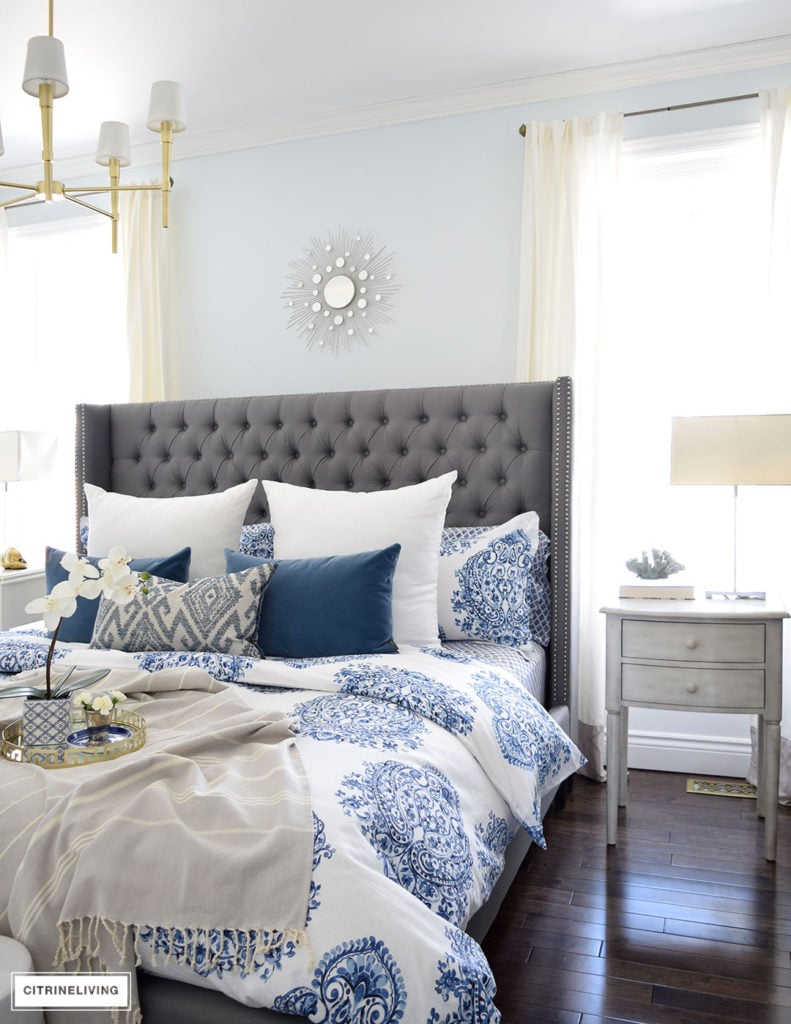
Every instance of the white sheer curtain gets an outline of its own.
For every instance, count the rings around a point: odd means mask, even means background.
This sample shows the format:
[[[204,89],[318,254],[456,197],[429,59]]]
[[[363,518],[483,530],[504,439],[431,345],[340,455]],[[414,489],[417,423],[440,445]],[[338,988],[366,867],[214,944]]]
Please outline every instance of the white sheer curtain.
[[[46,544],[71,550],[75,542],[74,481],[74,412],[76,403],[124,402],[128,387],[124,321],[124,287],[120,258],[111,254],[108,222],[102,217],[88,215],[22,226],[10,226],[0,247],[0,299],[4,324],[0,337],[0,363],[5,369],[3,398],[0,404],[0,429],[28,429],[48,431],[59,439],[55,472],[46,480],[10,484],[8,498],[10,542],[21,549],[32,567],[42,566]]]
[[[577,649],[572,652],[572,671],[577,675],[578,694],[579,744],[589,761],[587,772],[594,778],[603,778],[605,729],[604,668],[598,565],[605,549],[600,542],[609,528],[607,478],[614,466],[597,458],[600,430],[601,400],[596,382],[607,371],[611,356],[603,326],[608,251],[617,220],[613,213],[622,140],[622,115],[597,115],[592,118],[529,124],[526,129],[522,221],[521,275],[517,380],[540,380],[568,374],[578,383],[574,392],[573,571],[572,627]]]
[[[770,369],[784,382],[786,393],[791,385],[789,352],[791,348],[791,88],[778,88],[760,92],[760,116],[764,180],[767,190],[768,260],[768,314],[767,318],[768,346],[771,357]],[[791,610],[791,559],[787,545],[789,495],[778,496],[776,488],[766,488],[775,515],[771,528],[775,536],[784,540],[773,560],[773,589],[783,600],[787,609]],[[791,805],[791,652],[786,641],[784,660],[784,724],[782,728],[781,752],[780,801]],[[754,785],[757,780],[756,729],[751,729],[753,753],[748,778]],[[786,398],[784,407],[776,411],[791,411],[791,398]],[[787,642],[789,627],[786,622],[785,629]]]
[[[161,195],[155,190],[137,192],[122,192],[120,208],[121,240],[127,287],[127,326],[130,375],[130,401],[154,401],[172,397],[169,393],[170,368],[168,354],[173,334],[173,276],[170,231],[161,228]]]

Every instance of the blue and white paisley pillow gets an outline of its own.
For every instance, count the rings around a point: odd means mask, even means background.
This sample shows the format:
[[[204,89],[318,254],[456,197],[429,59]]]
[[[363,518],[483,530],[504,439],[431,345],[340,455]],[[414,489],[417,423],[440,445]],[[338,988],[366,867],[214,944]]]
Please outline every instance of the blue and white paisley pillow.
[[[539,530],[539,521],[536,512],[526,512],[496,527],[447,528],[443,531],[440,555],[438,588],[440,636],[448,640],[486,640],[513,646],[535,641],[546,646],[550,638],[551,593],[546,568],[550,540]]]
[[[260,522],[262,523],[247,524],[242,527],[239,545],[239,550],[245,555],[274,560],[274,529],[270,522]]]

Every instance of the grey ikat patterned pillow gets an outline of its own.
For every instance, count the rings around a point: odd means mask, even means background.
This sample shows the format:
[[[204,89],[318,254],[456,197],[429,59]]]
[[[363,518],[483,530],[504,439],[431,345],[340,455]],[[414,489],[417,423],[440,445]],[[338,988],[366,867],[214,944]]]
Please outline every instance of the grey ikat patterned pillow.
[[[91,648],[123,650],[128,652],[161,651],[190,652],[199,651],[259,658],[261,653],[256,643],[262,599],[276,566],[266,564],[237,573],[199,578],[182,585],[153,577],[147,584],[148,593],[138,592],[128,604],[120,605],[101,597],[91,644]]]

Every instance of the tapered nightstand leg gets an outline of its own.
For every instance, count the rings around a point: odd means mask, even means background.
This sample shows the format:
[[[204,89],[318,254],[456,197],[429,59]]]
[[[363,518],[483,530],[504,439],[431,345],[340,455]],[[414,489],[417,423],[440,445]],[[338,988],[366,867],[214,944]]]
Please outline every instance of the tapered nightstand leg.
[[[756,812],[758,817],[762,818],[765,816],[766,798],[767,792],[764,779],[766,755],[766,738],[765,733],[766,727],[764,715],[759,715],[757,722],[757,772],[756,776],[757,784],[757,791]]]
[[[622,717],[620,712],[609,711],[607,722],[607,845],[616,845],[619,794],[621,773],[621,756]]]
[[[620,757],[619,780],[619,806],[625,807],[627,803],[628,755],[628,736],[629,708],[624,705],[621,710],[621,732],[619,753]]]
[[[777,811],[779,791],[780,735],[780,724],[776,722],[766,722],[765,727],[763,758],[763,775],[759,777],[759,793],[763,790],[764,798],[763,806],[765,818],[765,858],[773,862],[776,858],[777,826]]]

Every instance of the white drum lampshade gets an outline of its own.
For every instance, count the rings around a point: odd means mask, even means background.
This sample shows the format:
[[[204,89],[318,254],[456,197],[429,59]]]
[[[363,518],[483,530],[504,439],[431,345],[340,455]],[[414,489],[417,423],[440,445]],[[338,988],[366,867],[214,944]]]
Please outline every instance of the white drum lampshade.
[[[111,159],[118,159],[121,166],[128,166],[131,161],[129,126],[123,122],[111,121],[106,121],[101,123],[96,155],[96,162],[104,166],[109,166]]]
[[[62,41],[52,36],[36,36],[29,39],[22,87],[25,93],[38,97],[40,84],[51,84],[53,88],[53,98],[60,98],[66,95],[69,89],[63,45]]]
[[[159,132],[164,121],[172,123],[174,133],[184,131],[186,127],[186,121],[182,87],[180,83],[169,81],[159,81],[152,84],[147,126],[152,131]]]
[[[53,469],[57,443],[54,435],[40,431],[1,431],[0,436],[0,482],[9,482],[40,479],[48,475]]]
[[[690,485],[730,485],[733,489],[733,589],[729,591],[708,591],[707,596],[765,598],[764,591],[737,591],[737,551],[738,491],[740,486],[791,485],[791,414],[759,414],[754,415],[674,417],[672,421],[671,448],[671,484]]]

